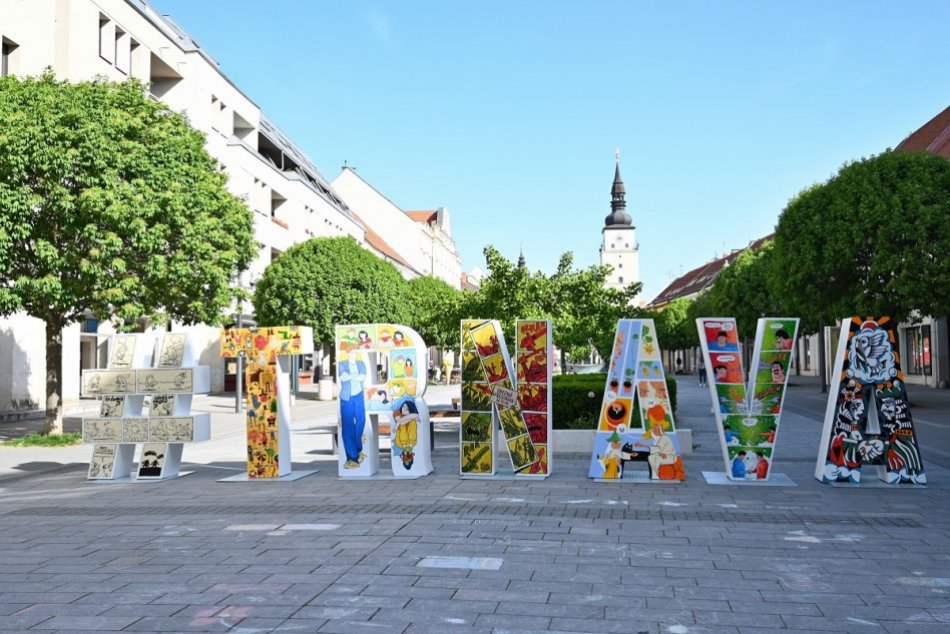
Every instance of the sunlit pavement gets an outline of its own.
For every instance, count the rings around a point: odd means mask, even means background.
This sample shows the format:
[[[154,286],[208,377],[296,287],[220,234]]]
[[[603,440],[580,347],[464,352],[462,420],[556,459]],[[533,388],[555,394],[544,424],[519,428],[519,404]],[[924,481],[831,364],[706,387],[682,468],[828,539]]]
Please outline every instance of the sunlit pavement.
[[[807,380],[790,389],[790,410],[782,419],[773,468],[798,486],[709,485],[701,472],[724,470],[707,391],[690,376],[679,377],[678,426],[693,429],[694,451],[684,459],[689,480],[679,484],[594,483],[586,478],[589,455],[555,455],[554,475],[545,481],[458,479],[457,431],[438,432],[433,475],[413,481],[391,480],[387,453],[378,480],[339,481],[328,435],[311,432],[335,420],[336,404],[304,395],[294,406],[294,470],[319,469],[317,474],[292,482],[218,482],[244,470],[244,419],[233,411],[233,399],[216,396],[196,398],[195,411],[213,411],[213,440],[184,448],[184,477],[159,483],[92,484],[85,477],[91,448],[0,449],[0,631],[326,631],[669,632],[673,633],[798,631],[873,632],[950,632],[950,471],[928,459],[928,444],[941,433],[948,408],[921,403],[919,433],[930,485],[925,488],[834,488],[813,479],[823,398]],[[432,390],[429,402],[448,402],[458,387]]]

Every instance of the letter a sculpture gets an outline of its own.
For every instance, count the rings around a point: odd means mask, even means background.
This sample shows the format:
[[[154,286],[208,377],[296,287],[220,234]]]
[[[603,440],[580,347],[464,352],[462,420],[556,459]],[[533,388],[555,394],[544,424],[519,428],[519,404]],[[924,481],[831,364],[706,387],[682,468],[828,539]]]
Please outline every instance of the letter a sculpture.
[[[922,485],[927,482],[912,418],[896,343],[895,325],[888,317],[872,318],[853,317],[842,324],[832,383],[815,474],[816,478],[827,483],[860,483],[862,465],[876,465],[881,480],[891,484],[906,483]]]
[[[651,319],[639,320],[625,319],[618,322],[595,440],[595,444],[588,476],[600,480],[616,480],[624,477],[625,463],[632,461],[643,461],[649,464],[650,478],[654,480],[685,480],[686,477],[678,447],[678,441],[654,324]],[[640,421],[633,420],[634,398],[639,402]]]

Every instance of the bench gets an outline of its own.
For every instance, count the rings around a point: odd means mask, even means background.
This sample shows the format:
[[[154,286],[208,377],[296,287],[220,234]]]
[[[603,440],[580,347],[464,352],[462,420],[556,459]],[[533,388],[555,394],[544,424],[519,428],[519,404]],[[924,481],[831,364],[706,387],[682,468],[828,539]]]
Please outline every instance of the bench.
[[[431,449],[435,449],[435,435],[434,424],[436,421],[461,424],[461,411],[459,398],[453,398],[451,403],[445,404],[433,404],[429,405],[430,428]]]

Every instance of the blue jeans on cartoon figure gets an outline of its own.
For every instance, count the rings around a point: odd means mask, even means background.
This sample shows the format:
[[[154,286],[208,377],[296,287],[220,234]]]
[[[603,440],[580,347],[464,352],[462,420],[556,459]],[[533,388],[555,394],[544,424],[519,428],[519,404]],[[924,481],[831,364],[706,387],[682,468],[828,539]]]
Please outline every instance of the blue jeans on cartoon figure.
[[[351,359],[341,363],[340,375],[341,385],[340,393],[341,429],[345,454],[348,463],[359,463],[362,450],[362,439],[366,419],[363,386],[366,376],[365,364],[361,361],[355,361]]]
[[[353,462],[359,462],[359,457],[362,450],[362,438],[365,426],[365,405],[362,398],[353,398],[346,401],[341,401],[342,427],[342,439],[347,460]]]

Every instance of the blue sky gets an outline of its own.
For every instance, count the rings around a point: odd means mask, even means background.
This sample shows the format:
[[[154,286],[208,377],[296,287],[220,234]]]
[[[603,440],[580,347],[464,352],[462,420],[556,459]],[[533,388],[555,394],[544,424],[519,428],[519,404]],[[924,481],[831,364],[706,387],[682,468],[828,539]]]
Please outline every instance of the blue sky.
[[[482,246],[492,243],[513,260],[522,246],[530,268],[552,271],[560,254],[571,250],[582,267],[597,262],[603,219],[609,210],[615,147],[619,146],[628,204],[636,226],[645,299],[661,292],[671,277],[772,231],[784,205],[802,188],[833,175],[842,163],[890,148],[950,104],[947,77],[950,47],[944,28],[950,21],[950,2],[818,1],[621,2],[505,1],[348,1],[152,0],[157,9],[172,16],[219,61],[224,71],[306,151],[331,181],[345,160],[402,209],[449,208],[465,270],[482,263]]]

